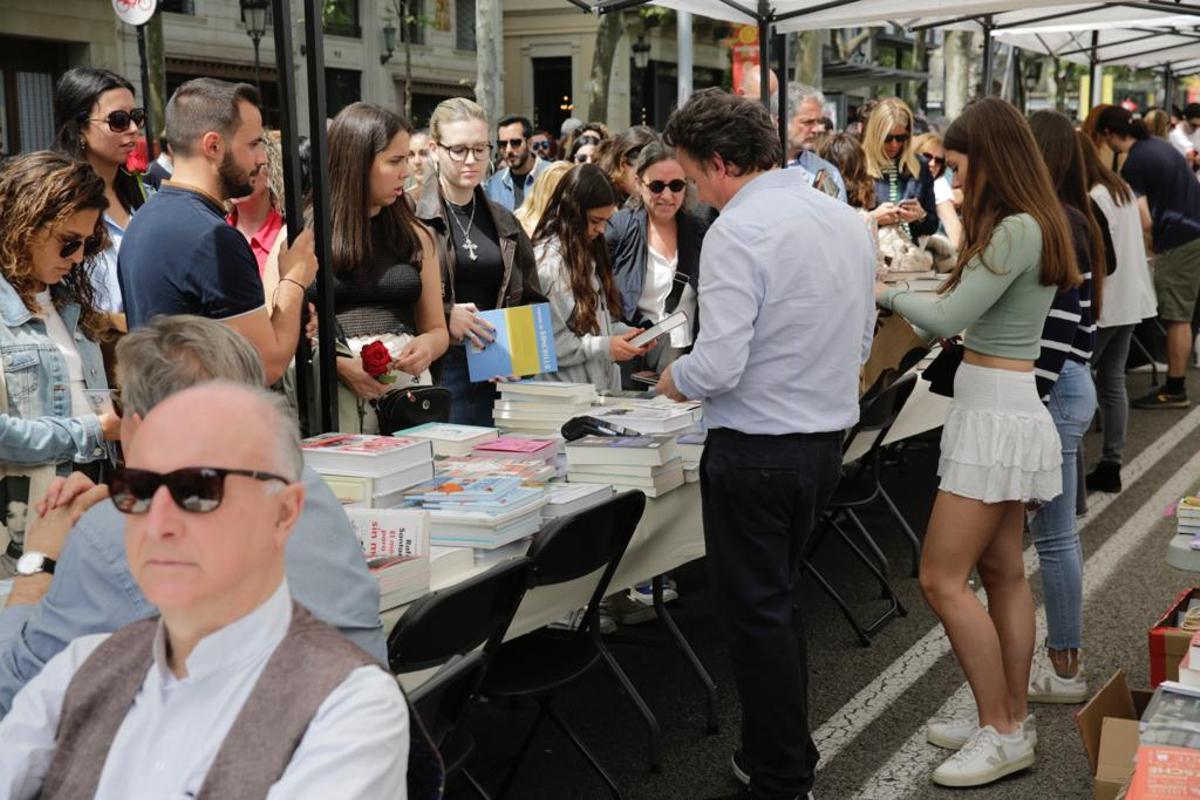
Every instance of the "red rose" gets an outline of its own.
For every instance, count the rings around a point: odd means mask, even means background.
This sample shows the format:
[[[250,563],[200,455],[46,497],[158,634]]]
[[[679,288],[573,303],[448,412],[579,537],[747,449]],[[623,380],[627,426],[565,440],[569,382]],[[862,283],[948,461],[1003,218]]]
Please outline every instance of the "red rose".
[[[392,358],[386,346],[381,341],[376,341],[363,346],[361,353],[361,358],[364,371],[369,375],[377,379],[389,372]]]

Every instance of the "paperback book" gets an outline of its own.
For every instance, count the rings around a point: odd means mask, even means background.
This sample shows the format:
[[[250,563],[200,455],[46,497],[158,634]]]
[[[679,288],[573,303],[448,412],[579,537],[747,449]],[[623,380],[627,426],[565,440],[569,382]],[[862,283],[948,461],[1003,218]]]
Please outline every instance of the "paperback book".
[[[662,466],[679,457],[674,437],[665,436],[608,437],[604,436],[587,436],[567,444],[566,450],[569,469],[587,465],[617,465]]]
[[[527,376],[556,372],[558,365],[554,343],[553,322],[549,303],[538,304],[483,311],[476,314],[494,327],[494,340],[481,349],[470,343],[466,348],[469,376],[472,382],[486,381],[496,377]]]
[[[429,440],[432,444],[434,456],[460,456],[469,454],[474,447],[482,443],[496,438],[499,434],[495,428],[434,422],[395,432],[394,436]]]
[[[317,472],[362,477],[378,478],[432,460],[433,453],[429,441],[401,436],[383,436],[359,434],[327,433],[307,438],[302,443],[302,450],[306,463]]]

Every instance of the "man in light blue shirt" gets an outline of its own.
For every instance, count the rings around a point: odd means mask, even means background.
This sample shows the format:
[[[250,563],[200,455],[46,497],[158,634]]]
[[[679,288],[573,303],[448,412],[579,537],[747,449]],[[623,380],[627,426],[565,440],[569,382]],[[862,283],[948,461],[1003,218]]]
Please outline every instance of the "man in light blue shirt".
[[[847,203],[847,194],[843,177],[837,167],[816,154],[815,149],[818,135],[822,134],[825,98],[822,92],[812,87],[798,84],[788,86],[788,168],[801,167],[809,176],[809,184]]]
[[[157,613],[136,585],[125,555],[124,518],[108,500],[106,486],[95,487],[78,472],[65,482],[52,485],[45,516],[31,521],[26,540],[26,553],[42,553],[56,562],[53,575],[44,572],[16,578],[6,607],[0,613],[0,715],[7,713],[17,692],[72,640],[82,635],[109,632]],[[368,570],[348,518],[332,492],[315,472],[305,467],[301,477],[307,495],[301,515],[285,550],[285,573],[293,597],[319,619],[339,629],[350,640],[386,664],[386,648],[380,615],[378,584]],[[121,441],[127,449],[143,416],[166,397],[194,384],[215,379],[262,386],[265,380],[259,355],[246,339],[222,324],[197,316],[158,317],[151,325],[126,336],[117,348],[125,409]]]
[[[694,349],[663,372],[657,391],[675,399],[702,399],[708,435],[700,472],[707,559],[716,602],[721,610],[743,712],[742,749],[733,755],[734,772],[756,800],[795,800],[811,792],[818,755],[808,728],[806,648],[801,613],[792,606],[804,545],[840,478],[842,433],[858,420],[858,374],[868,355],[874,326],[874,245],[856,211],[778,170],[783,152],[770,115],[760,104],[712,88],[696,93],[669,119],[663,136],[704,202],[721,210],[701,249],[699,296],[701,327]]]

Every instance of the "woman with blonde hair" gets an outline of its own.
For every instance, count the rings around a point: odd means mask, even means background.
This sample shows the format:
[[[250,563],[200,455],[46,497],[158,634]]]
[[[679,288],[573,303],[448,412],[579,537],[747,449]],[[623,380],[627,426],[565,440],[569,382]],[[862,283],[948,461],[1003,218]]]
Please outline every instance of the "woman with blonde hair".
[[[875,181],[877,204],[872,214],[879,226],[895,225],[908,238],[916,242],[917,237],[936,233],[939,224],[932,175],[926,162],[917,154],[913,139],[914,117],[909,107],[900,98],[889,98],[879,102],[872,110],[864,129],[862,140],[868,176]]]
[[[934,193],[937,212],[944,233],[954,247],[960,246],[962,235],[962,223],[958,214],[958,206],[961,202],[961,195],[956,199],[949,174],[946,169],[945,151],[941,137],[936,133],[930,132],[915,138],[915,148],[917,153],[925,158],[934,181]]]
[[[526,234],[531,237],[546,209],[555,189],[562,178],[571,168],[572,164],[562,161],[555,161],[538,176],[522,204],[514,213],[515,218],[519,221]]]
[[[444,309],[451,345],[439,362],[440,381],[451,393],[451,423],[491,426],[495,392],[494,384],[470,382],[465,347],[468,343],[481,348],[493,340],[492,327],[477,314],[481,311],[544,302],[530,239],[510,210],[488,199],[480,187],[490,164],[492,129],[482,107],[467,98],[447,98],[437,106],[430,120],[430,159],[434,167],[416,206],[416,216],[429,227],[440,244],[439,253]]]

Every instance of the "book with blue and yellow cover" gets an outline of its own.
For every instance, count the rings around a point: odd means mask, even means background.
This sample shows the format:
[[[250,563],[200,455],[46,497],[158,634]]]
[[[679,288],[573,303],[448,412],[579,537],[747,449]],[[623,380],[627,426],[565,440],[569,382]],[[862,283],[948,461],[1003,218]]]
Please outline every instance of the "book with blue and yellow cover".
[[[479,312],[477,316],[481,317],[494,327],[494,341],[481,350],[468,342],[466,348],[470,380],[476,383],[497,377],[528,376],[557,371],[557,358],[554,343],[553,323],[549,303],[538,304]]]

